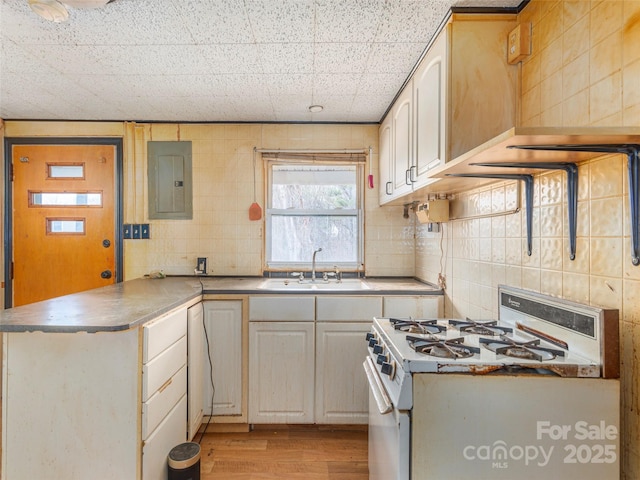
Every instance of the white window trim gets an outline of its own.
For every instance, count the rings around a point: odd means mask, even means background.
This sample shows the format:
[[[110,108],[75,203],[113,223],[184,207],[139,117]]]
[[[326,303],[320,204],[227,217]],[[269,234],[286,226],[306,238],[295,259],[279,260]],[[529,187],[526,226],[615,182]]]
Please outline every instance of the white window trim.
[[[270,160],[266,162],[267,180],[266,188],[267,192],[267,207],[265,211],[265,265],[267,271],[284,271],[296,269],[301,270],[311,270],[313,251],[309,252],[309,261],[297,262],[274,262],[270,260],[269,255],[271,251],[271,220],[274,214],[281,216],[287,215],[296,216],[300,215],[355,216],[358,227],[358,236],[357,240],[358,258],[356,262],[323,262],[319,257],[316,263],[316,270],[330,270],[336,267],[343,271],[364,271],[364,164],[357,162],[334,162],[344,165],[356,166],[356,199],[357,209],[329,210],[295,210],[270,208],[272,201],[271,195],[272,173],[273,165],[283,164],[298,165],[307,164],[311,162],[282,161]],[[331,163],[319,161],[314,163],[325,165]]]

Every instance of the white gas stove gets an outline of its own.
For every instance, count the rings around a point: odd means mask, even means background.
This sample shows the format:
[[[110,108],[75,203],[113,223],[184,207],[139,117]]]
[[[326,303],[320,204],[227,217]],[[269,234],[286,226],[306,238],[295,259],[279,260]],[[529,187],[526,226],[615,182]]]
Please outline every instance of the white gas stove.
[[[494,418],[474,409],[483,404],[488,408],[508,400],[507,408],[528,407],[519,421],[533,423],[553,417],[563,421],[605,422],[618,432],[619,413],[617,401],[619,368],[617,311],[600,309],[501,285],[499,289],[499,320],[375,318],[367,340],[370,352],[364,366],[371,386],[370,407],[370,469],[372,479],[411,479],[461,478],[486,466],[486,478],[550,478],[559,473],[584,476],[581,468],[558,462],[551,468],[520,467],[517,460],[498,469],[499,462],[483,462],[477,458],[472,461],[464,457],[464,446],[473,439],[461,438],[461,443],[443,451],[439,446],[448,443],[456,430],[476,432],[490,417],[492,426],[486,426],[486,432],[493,431],[497,442],[510,437],[513,426],[502,417]],[[585,389],[598,388],[591,408],[584,399],[578,409],[564,401]],[[512,437],[514,442],[531,442],[544,435],[531,426]],[[443,418],[434,405],[446,411],[456,402],[466,415],[444,415],[446,421],[439,426],[433,415]],[[417,439],[423,444],[430,444],[429,452],[419,456],[412,455]],[[430,419],[427,433],[418,431],[416,426],[423,421],[427,411]],[[390,446],[380,434],[388,436],[394,424],[400,431],[391,434],[395,438]],[[374,460],[389,454],[389,448],[398,455],[392,462]],[[454,459],[456,467],[438,466],[444,457]],[[606,462],[607,475],[617,468],[617,452],[615,465]],[[442,440],[431,445],[433,435],[443,436]],[[391,415],[394,419],[386,423],[383,415]],[[606,448],[619,448],[616,440]],[[586,462],[592,470],[597,463]]]

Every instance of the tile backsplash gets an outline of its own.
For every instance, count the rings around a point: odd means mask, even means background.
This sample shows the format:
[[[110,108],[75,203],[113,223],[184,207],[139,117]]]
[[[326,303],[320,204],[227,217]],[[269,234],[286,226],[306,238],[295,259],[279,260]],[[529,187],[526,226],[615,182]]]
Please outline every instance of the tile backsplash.
[[[147,220],[146,163],[146,141],[188,140],[192,142],[194,213],[193,220],[150,220],[151,238],[145,242],[125,240],[125,279],[138,277],[153,270],[162,270],[168,274],[192,274],[198,257],[207,257],[208,273],[216,275],[261,275],[264,267],[263,247],[264,225],[262,221],[249,221],[248,210],[254,199],[253,147],[280,149],[357,149],[373,147],[372,172],[376,179],[378,125],[235,124],[130,124],[125,126],[125,148],[129,153],[125,161],[125,223],[140,223]],[[414,225],[402,217],[402,207],[378,208],[378,189],[365,188],[365,257],[366,275],[391,276],[414,275]],[[256,198],[264,210],[264,174],[260,154],[256,157]]]
[[[584,303],[619,309],[621,314],[622,402],[622,479],[640,479],[640,326],[640,268],[632,266],[630,252],[627,162],[623,155],[608,155],[580,165],[576,260],[569,259],[566,189],[566,174],[557,172],[538,174],[534,182],[533,249],[531,257],[526,252],[525,209],[514,213],[503,207],[503,200],[510,204],[517,186],[513,183],[499,184],[456,196],[450,208],[462,218],[445,224],[441,234],[428,233],[423,225],[416,228],[416,276],[435,283],[441,271],[446,277],[446,315],[494,319],[497,315],[497,284],[508,284]],[[520,20],[532,23],[532,54],[521,64],[520,126],[640,126],[640,1],[613,0],[591,1],[532,0],[519,15]]]

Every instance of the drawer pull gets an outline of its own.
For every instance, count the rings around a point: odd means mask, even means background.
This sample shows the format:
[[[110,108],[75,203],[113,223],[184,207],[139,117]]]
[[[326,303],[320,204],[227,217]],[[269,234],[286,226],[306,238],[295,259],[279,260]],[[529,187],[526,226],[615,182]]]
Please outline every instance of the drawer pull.
[[[162,392],[172,383],[172,378],[169,378],[159,389],[159,390],[157,391]]]

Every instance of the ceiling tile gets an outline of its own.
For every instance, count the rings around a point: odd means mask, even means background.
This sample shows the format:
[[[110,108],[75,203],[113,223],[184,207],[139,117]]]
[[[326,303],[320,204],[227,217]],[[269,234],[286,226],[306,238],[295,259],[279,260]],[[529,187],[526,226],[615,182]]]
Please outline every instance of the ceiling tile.
[[[248,17],[245,10],[244,1],[240,0],[191,1],[178,0],[174,2],[177,13],[185,30],[190,33],[192,40],[199,44],[250,43],[255,42]]]
[[[452,6],[518,6],[522,0],[117,0],[97,9],[70,9],[69,21],[57,24],[45,20],[31,12],[27,0],[0,0],[0,116],[9,119],[35,119],[195,121],[379,122]],[[325,104],[325,111],[312,115],[307,109],[312,102]]]
[[[261,69],[263,73],[312,73],[314,64],[314,51],[312,43],[264,43],[258,45],[258,52],[261,62]]]
[[[313,92],[315,97],[316,96],[342,94],[347,95],[354,94],[358,91],[362,74],[358,73],[353,73],[341,74],[337,73],[335,74],[318,74],[313,77]]]
[[[370,45],[365,43],[319,43],[315,45],[314,72],[318,74],[325,73],[360,73],[364,71],[370,50]]]
[[[313,32],[314,4],[313,0],[279,0],[275,2],[271,0],[252,0],[245,3],[253,34],[257,42],[264,43],[313,43]]]
[[[357,0],[353,1],[335,0],[318,0],[316,11],[315,41],[321,43],[368,43],[374,40],[383,11],[384,0]]]
[[[372,50],[367,62],[366,70],[367,72],[408,74],[414,67],[424,50],[425,45],[418,43],[373,43]]]

